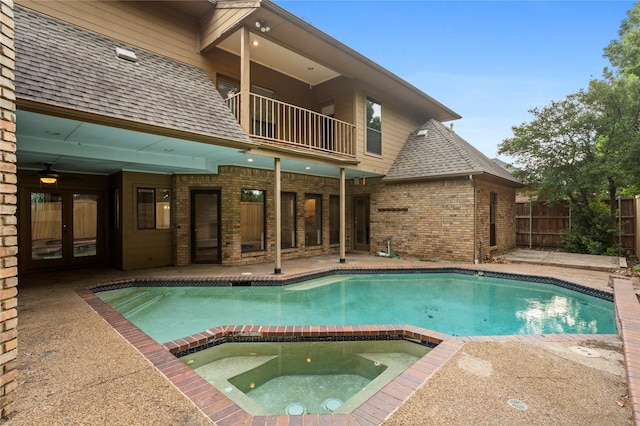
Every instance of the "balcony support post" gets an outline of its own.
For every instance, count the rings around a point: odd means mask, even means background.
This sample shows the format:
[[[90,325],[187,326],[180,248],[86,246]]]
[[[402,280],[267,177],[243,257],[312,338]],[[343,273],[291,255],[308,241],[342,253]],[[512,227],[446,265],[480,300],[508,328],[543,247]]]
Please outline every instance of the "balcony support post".
[[[250,50],[250,30],[244,25],[241,30],[240,62],[240,113],[239,117],[241,126],[247,135],[251,134],[250,111],[250,89],[251,85],[250,68],[251,59]]]
[[[345,246],[346,238],[345,239],[346,234],[346,189],[345,168],[341,166],[340,171],[340,237],[339,235],[340,243],[340,263],[346,263],[346,248]]]
[[[281,264],[281,231],[282,233],[281,224],[281,165],[280,158],[274,158],[274,182],[275,186],[274,190],[275,194],[275,219],[276,224],[275,241],[275,267],[274,272],[276,275],[282,273]]]

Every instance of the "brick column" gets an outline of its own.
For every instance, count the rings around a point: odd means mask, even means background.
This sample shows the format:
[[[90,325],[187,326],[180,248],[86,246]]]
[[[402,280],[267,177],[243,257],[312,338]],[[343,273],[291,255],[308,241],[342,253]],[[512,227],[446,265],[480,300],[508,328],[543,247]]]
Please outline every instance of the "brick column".
[[[0,418],[6,417],[14,411],[15,405],[17,381],[17,284],[17,221],[16,217],[17,199],[15,116],[15,93],[14,76],[15,64],[13,0],[0,0],[0,63],[1,67],[0,82],[0,130],[1,134],[0,147]]]

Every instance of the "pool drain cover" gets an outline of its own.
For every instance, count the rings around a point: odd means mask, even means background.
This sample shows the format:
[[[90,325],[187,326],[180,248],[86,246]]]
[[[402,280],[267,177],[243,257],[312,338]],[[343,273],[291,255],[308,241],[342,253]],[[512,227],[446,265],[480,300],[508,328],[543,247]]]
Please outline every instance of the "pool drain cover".
[[[581,346],[571,346],[570,348],[572,352],[586,357],[590,357],[595,358],[600,357],[600,353],[593,349]]]
[[[299,403],[293,403],[289,405],[288,405],[285,410],[288,415],[303,415],[306,411],[305,407],[301,404]]]
[[[334,398],[328,398],[322,404],[324,408],[328,411],[332,412],[338,409],[343,403],[340,399]]]
[[[523,402],[517,399],[512,398],[507,401],[510,406],[515,409],[522,411],[526,410],[528,408],[526,404]]]

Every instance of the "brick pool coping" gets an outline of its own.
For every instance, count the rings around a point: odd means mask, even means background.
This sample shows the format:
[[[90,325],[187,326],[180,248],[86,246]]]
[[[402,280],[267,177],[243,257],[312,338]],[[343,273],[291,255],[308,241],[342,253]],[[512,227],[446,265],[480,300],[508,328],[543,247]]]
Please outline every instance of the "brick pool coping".
[[[240,424],[263,425],[379,425],[395,411],[467,342],[503,342],[518,341],[528,343],[557,342],[583,342],[587,340],[596,340],[604,342],[619,342],[622,337],[630,401],[635,425],[640,425],[640,307],[630,279],[612,277],[615,299],[615,306],[619,335],[568,334],[546,335],[485,336],[453,336],[408,325],[336,326],[296,326],[278,327],[256,326],[222,326],[162,345],[152,339],[94,294],[94,289],[102,290],[111,285],[121,286],[123,281],[102,284],[77,291],[80,296],[155,367],[208,418],[221,426]],[[218,339],[240,338],[249,336],[269,338],[301,337],[306,338],[337,338],[352,336],[380,337],[399,336],[409,339],[418,339],[430,345],[438,345],[349,414],[325,414],[297,416],[280,415],[266,416],[251,416],[221,392],[178,359],[174,354],[200,347]],[[173,280],[185,281],[192,280],[203,282],[202,278],[182,277]],[[234,281],[248,279],[244,277],[224,279]],[[140,282],[140,277],[125,283]],[[298,274],[308,279],[310,274]],[[155,278],[149,281],[159,281]]]

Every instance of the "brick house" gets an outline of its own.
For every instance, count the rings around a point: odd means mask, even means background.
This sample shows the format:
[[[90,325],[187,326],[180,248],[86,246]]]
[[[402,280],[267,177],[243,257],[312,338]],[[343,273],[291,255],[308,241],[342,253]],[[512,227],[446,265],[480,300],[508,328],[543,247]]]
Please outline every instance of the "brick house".
[[[2,275],[0,285],[0,419],[14,408],[16,380],[18,273],[84,266],[109,265],[123,269],[202,263],[233,265],[274,261],[274,272],[280,272],[282,259],[333,253],[343,262],[351,249],[378,253],[391,247],[396,254],[469,263],[515,247],[514,202],[518,182],[441,123],[461,118],[458,114],[387,70],[270,1],[56,1],[0,0],[1,39],[0,120],[2,127],[1,239]]]
[[[398,77],[268,0],[260,1],[204,1],[118,2],[17,1],[15,9],[19,263],[21,271],[90,265],[110,265],[123,269],[199,263],[240,264],[273,261],[275,272],[280,272],[282,259],[334,253],[344,262],[349,250],[386,251],[389,245],[396,254],[432,259],[471,262],[515,246],[514,199],[518,181],[440,123],[461,118],[456,113]]]

